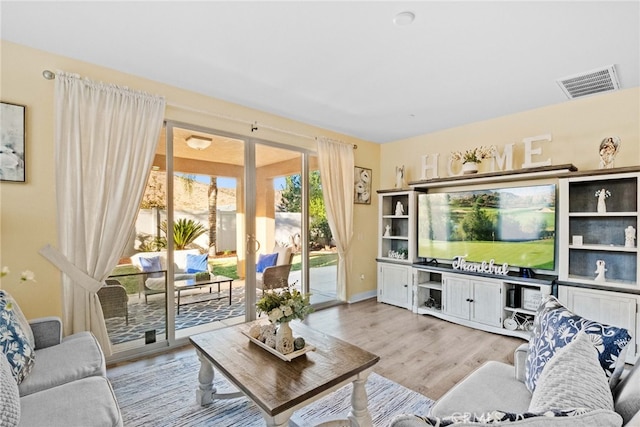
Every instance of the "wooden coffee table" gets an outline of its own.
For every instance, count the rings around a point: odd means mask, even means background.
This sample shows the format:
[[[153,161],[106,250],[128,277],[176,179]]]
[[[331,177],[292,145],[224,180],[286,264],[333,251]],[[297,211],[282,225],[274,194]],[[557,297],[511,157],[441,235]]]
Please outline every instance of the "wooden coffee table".
[[[379,360],[378,356],[346,342],[310,328],[299,321],[291,321],[294,336],[303,336],[307,343],[316,347],[315,351],[308,352],[290,361],[284,361],[253,343],[241,331],[247,332],[254,322],[242,324],[191,336],[190,341],[195,347],[201,365],[198,378],[199,386],[196,392],[196,400],[203,406],[211,403],[216,399],[236,398],[244,394],[260,407],[268,427],[284,427],[289,425],[289,420],[294,411],[349,383],[353,382],[352,407],[348,417],[351,426],[371,426],[365,383],[372,368]],[[222,394],[213,387],[214,368],[238,388],[241,392]],[[266,320],[258,320],[259,324]]]

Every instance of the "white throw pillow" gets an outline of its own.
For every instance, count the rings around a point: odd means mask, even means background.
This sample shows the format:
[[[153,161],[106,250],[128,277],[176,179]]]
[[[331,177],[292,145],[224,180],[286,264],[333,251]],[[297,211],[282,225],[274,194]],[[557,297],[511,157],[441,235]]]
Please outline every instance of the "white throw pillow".
[[[586,408],[592,410],[601,409],[614,410],[612,393],[606,375],[599,362],[598,352],[587,333],[581,332],[568,344],[559,350],[545,365],[539,378],[530,403],[529,412],[541,412],[554,409],[575,408]]]
[[[12,373],[11,367],[5,356],[0,351],[0,426],[4,426],[8,427],[17,426],[19,423],[21,411],[20,410],[19,391],[17,383]]]

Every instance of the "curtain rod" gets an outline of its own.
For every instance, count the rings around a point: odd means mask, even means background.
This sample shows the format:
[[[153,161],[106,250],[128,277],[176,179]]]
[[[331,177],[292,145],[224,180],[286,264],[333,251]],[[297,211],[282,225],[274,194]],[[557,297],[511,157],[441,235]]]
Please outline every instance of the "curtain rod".
[[[251,132],[259,130],[257,121],[250,121],[219,113],[216,113],[193,108],[168,101],[166,105],[192,112],[202,114],[246,124],[251,125]],[[285,134],[306,139],[317,140],[318,137],[314,137],[267,125],[261,123],[260,127]],[[55,80],[56,74],[49,70],[44,70],[42,73],[43,77],[48,80]],[[346,143],[353,146],[353,150],[359,147],[355,144]],[[337,141],[344,143],[343,141]]]

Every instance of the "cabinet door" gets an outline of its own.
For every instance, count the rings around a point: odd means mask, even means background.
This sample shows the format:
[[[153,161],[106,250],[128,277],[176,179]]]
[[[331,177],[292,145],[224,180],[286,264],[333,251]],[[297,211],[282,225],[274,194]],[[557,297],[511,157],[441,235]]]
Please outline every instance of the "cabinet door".
[[[411,287],[410,285],[411,271],[411,267],[380,263],[379,265],[378,284],[378,295],[379,301],[395,305],[409,309],[411,305],[409,296]]]
[[[446,314],[464,319],[469,319],[470,291],[470,281],[467,279],[462,279],[454,277],[444,277],[443,282],[444,310]]]
[[[501,284],[474,280],[471,282],[473,291],[471,299],[472,299],[470,316],[470,320],[489,325],[501,327],[502,323],[502,311]]]
[[[636,325],[636,316],[638,301],[637,297],[631,295],[625,296],[604,291],[567,287],[561,286],[559,293],[559,299],[568,309],[585,318],[610,325],[626,328],[634,340],[629,346],[627,353],[627,361],[634,358],[636,354],[636,347],[633,342],[637,340]]]

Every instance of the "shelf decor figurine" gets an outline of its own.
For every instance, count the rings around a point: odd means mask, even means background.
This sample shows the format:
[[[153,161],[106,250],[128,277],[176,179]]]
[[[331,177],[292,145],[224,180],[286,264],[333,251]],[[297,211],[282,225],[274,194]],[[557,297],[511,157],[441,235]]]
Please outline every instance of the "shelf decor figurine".
[[[400,216],[404,215],[404,208],[401,202],[399,200],[396,204],[395,210],[395,214],[396,216]]]
[[[404,177],[405,168],[403,164],[401,167],[396,166],[395,171],[395,188],[398,189],[402,189],[406,187],[405,176]]]
[[[383,237],[389,237],[391,236],[390,233],[391,226],[390,225],[386,225],[385,227],[385,231],[383,235]]]
[[[599,147],[599,154],[600,158],[599,167],[601,169],[609,169],[614,167],[614,161],[617,154],[620,149],[621,141],[619,137],[614,136],[612,137],[608,137],[602,140]]]
[[[625,247],[635,247],[636,231],[634,227],[630,225],[625,230]]]
[[[594,280],[598,282],[604,282],[605,280],[605,273],[607,270],[605,267],[605,261],[603,260],[597,260],[596,263],[596,276]]]
[[[597,212],[600,213],[606,213],[607,211],[606,206],[605,199],[611,196],[611,195],[610,191],[603,188],[595,192],[595,196],[598,197],[597,208]]]

